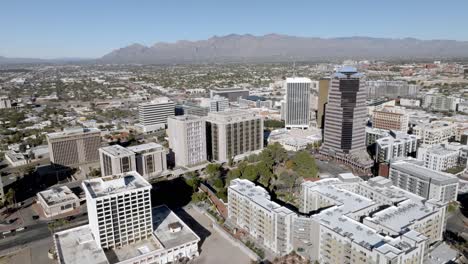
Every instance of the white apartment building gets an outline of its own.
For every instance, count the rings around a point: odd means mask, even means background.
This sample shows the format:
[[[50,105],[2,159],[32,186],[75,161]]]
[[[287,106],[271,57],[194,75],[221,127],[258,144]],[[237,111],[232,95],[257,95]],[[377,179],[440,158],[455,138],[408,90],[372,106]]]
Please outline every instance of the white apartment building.
[[[285,89],[286,93],[285,98],[286,105],[285,118],[285,125],[288,129],[292,128],[296,128],[307,129],[310,124],[310,107],[311,85],[312,81],[307,78],[303,78],[295,77],[293,78],[287,78],[285,82]]]
[[[446,203],[457,200],[459,181],[457,177],[451,174],[437,171],[406,161],[397,161],[390,164],[389,178],[394,185],[405,190],[427,199],[432,199]]]
[[[119,145],[113,145],[105,147],[99,149],[101,172],[101,176],[105,176],[124,173],[136,170],[135,153],[131,151],[126,148]]]
[[[151,179],[151,178],[159,176],[167,171],[167,160],[166,156],[168,152],[166,148],[159,144],[152,142],[143,144],[128,147],[127,149],[135,153],[136,171],[146,179]]]
[[[437,111],[455,111],[457,110],[457,106],[461,101],[461,99],[457,97],[447,96],[440,94],[426,94],[423,99],[423,108],[432,110]]]
[[[421,101],[418,99],[402,98],[400,98],[400,105],[406,107],[420,107],[421,105]]]
[[[181,116],[172,116],[168,118],[168,128],[169,146],[175,154],[175,162],[176,166],[192,166],[200,164],[207,161],[207,154],[206,123],[204,118],[198,116],[188,115]]]
[[[409,117],[405,109],[406,108],[394,106],[383,106],[373,111],[372,122],[372,126],[375,128],[390,130],[398,131],[406,133],[408,130]]]
[[[228,110],[230,111],[218,112],[210,112],[206,120],[207,124],[207,132],[211,140],[207,141],[208,149],[210,159],[220,162],[227,162],[232,158],[236,160],[240,159],[253,153],[261,151],[263,148],[263,121],[262,117],[250,111],[242,110]]]
[[[365,128],[366,134],[366,146],[369,146],[375,143],[378,139],[386,137],[390,135],[390,131],[388,130],[369,127],[366,126],[366,130]]]
[[[151,208],[150,190],[151,186],[145,179],[136,172],[131,172],[125,174],[108,176],[83,182],[83,187],[85,191],[87,201],[89,224],[58,232],[54,234],[54,242],[56,250],[58,263],[63,264],[104,263],[133,264],[137,263],[156,264],[174,263],[189,260],[199,256],[198,245],[200,239],[178,216],[165,206]]]
[[[460,163],[460,154],[461,154],[459,149],[451,149],[446,147],[445,144],[441,144],[437,145],[432,145],[420,147],[417,152],[417,159],[423,161],[425,167],[437,171],[445,171],[451,168],[458,166]]]
[[[229,109],[229,101],[227,98],[217,95],[216,95],[211,98],[210,99],[210,112],[217,112],[224,111],[228,109]]]
[[[397,98],[403,96],[411,97],[416,96],[419,90],[419,86],[415,85],[410,85],[404,81],[395,81],[378,80],[374,81],[366,81],[365,85],[367,92],[367,98],[377,98],[382,97]]]
[[[175,114],[175,103],[171,101],[166,97],[161,97],[156,99],[149,102],[140,103],[138,107],[139,119],[140,125],[142,126],[143,132],[151,132],[160,129],[164,129],[167,123],[167,118]]]
[[[376,140],[376,161],[381,163],[382,162],[388,162],[393,159],[397,158],[406,157],[412,153],[416,153],[417,149],[418,149],[417,144],[418,141],[416,135],[409,135],[405,133],[391,131],[388,136]]]
[[[228,191],[229,202],[228,205],[228,219],[241,228],[247,231],[253,237],[262,241],[264,246],[276,253],[282,255],[286,254],[293,250],[292,244],[293,232],[293,219],[295,215],[292,211],[279,205],[271,200],[269,194],[264,188],[257,186],[253,183],[244,179],[236,179],[231,181]]]
[[[420,141],[422,145],[431,145],[443,143],[448,141],[448,139],[454,136],[455,125],[453,123],[442,121],[435,121],[435,122],[419,124],[413,128],[413,134],[417,136]]]

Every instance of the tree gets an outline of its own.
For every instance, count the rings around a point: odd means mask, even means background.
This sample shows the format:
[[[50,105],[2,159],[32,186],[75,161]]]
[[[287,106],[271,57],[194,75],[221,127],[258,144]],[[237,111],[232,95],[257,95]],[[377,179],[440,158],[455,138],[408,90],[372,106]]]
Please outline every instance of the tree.
[[[6,194],[5,195],[5,201],[7,205],[12,205],[14,203],[15,197],[15,190],[11,188],[10,188]]]
[[[282,145],[277,142],[274,143],[269,145],[268,144],[267,148],[271,153],[270,155],[277,164],[279,164],[285,161],[287,158],[288,157],[287,152]]]
[[[194,178],[193,176],[185,179],[186,184],[190,186],[190,188],[191,186],[194,192],[199,188],[201,181],[198,177],[195,176]]]
[[[192,202],[198,203],[197,202],[205,201],[208,197],[206,193],[204,192],[196,192],[192,194],[191,198]]]
[[[297,175],[296,177],[295,174],[289,174],[285,172],[284,172],[280,174],[279,180],[285,184],[290,190],[291,191],[295,184],[297,179]]]
[[[219,176],[220,172],[220,167],[222,167],[218,164],[212,163],[208,165],[207,166],[205,170],[205,171],[211,179],[212,178]]]
[[[256,166],[251,164],[252,165],[247,165],[247,166],[242,174],[242,178],[246,179],[253,182],[257,180],[258,176],[258,172]]]
[[[256,165],[257,172],[260,177],[259,178],[259,183],[263,185],[264,187],[268,187],[270,182],[270,180],[273,175],[272,171],[271,170],[267,165],[266,163],[262,161],[257,164]]]
[[[222,189],[224,186],[224,184],[221,178],[216,178],[216,180],[214,182],[213,186],[218,190]]]
[[[301,151],[296,153],[292,159],[294,163],[293,169],[299,176],[304,177],[316,177],[318,173],[318,169],[316,165],[315,160],[310,154],[305,151]]]
[[[228,172],[226,177],[225,184],[227,186],[229,186],[231,181],[233,180],[241,177],[241,171],[238,169],[233,169]]]

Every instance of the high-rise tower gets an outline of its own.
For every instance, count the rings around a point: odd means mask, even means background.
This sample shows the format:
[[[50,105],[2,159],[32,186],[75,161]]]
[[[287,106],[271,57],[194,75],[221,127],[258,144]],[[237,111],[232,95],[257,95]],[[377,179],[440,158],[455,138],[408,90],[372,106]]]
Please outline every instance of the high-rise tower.
[[[296,77],[292,78],[287,78],[285,83],[286,95],[286,103],[285,120],[285,124],[286,128],[298,128],[305,129],[309,128],[310,116],[310,106],[311,80],[307,78],[301,78]]]

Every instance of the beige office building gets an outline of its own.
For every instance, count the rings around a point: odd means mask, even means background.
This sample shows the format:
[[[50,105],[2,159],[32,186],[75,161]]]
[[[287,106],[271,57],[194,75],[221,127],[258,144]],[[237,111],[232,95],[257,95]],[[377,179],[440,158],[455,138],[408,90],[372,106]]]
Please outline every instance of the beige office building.
[[[384,106],[380,108],[373,111],[372,122],[372,126],[375,128],[398,131],[406,133],[408,130],[409,115],[406,113],[405,108],[401,107],[391,106]]]
[[[184,115],[182,116],[172,116],[168,118],[168,128],[169,146],[175,154],[175,162],[176,166],[193,166],[207,161],[206,136],[206,124],[204,118],[198,116],[188,115]]]
[[[105,147],[99,149],[101,170],[101,175],[105,176],[124,173],[136,170],[135,153],[131,151],[126,148],[119,145],[113,145]]]
[[[148,143],[135,146],[131,146],[127,148],[129,150],[135,153],[136,168],[137,172],[141,175],[147,180],[153,177],[160,176],[167,171],[167,161],[166,156],[168,152],[166,148],[159,144],[152,142]]]
[[[207,119],[208,126],[207,127],[209,138],[208,149],[211,159],[220,162],[226,162],[233,158],[237,160],[258,151],[263,150],[263,119],[259,116],[252,112],[243,110],[231,110],[227,111],[214,113],[209,113]]]
[[[47,134],[46,138],[47,138],[51,162],[56,165],[69,166],[75,166],[91,162],[95,162],[99,160],[99,155],[98,150],[100,146],[101,142],[100,130],[93,128],[80,128],[76,129],[68,129],[61,132],[51,133]]]

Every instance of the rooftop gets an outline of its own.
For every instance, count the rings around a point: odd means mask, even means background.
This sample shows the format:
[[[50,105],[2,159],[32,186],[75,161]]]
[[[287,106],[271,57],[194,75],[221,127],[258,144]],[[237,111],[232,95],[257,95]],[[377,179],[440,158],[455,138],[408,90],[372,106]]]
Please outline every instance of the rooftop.
[[[151,188],[151,184],[148,183],[139,173],[135,171],[130,172],[98,178],[83,181],[83,187],[86,192],[90,193],[93,198],[105,196],[138,189],[143,188]]]
[[[75,200],[79,200],[79,198],[66,186],[61,186],[59,187],[54,187],[48,190],[43,191],[38,193],[44,200],[48,206],[58,204],[69,201]]]
[[[243,110],[233,109],[234,110],[230,110],[219,112],[212,112],[208,113],[208,121],[216,121],[224,123],[235,122],[237,121],[248,120],[256,118],[261,118],[258,116],[253,112],[247,110]]]
[[[303,77],[289,77],[287,78],[286,79],[286,83],[310,83],[312,82],[311,79]]]
[[[145,106],[157,104],[168,103],[174,103],[167,97],[158,97],[148,102],[144,102],[139,104],[139,106]]]
[[[141,144],[140,145],[132,146],[128,147],[127,149],[136,153],[146,152],[160,150],[165,148],[162,145],[152,142],[149,143]]]
[[[390,170],[395,169],[411,175],[426,181],[431,180],[431,183],[441,184],[442,183],[458,183],[458,178],[452,174],[436,171],[405,161],[396,161],[391,164]]]
[[[180,115],[178,116],[171,116],[167,118],[180,121],[198,121],[203,119],[199,116],[193,115]]]
[[[100,133],[100,130],[96,128],[73,128],[69,129],[65,129],[64,131],[51,133],[47,134],[47,136],[49,139],[53,139],[71,136],[89,134],[96,133]]]
[[[111,156],[116,157],[123,157],[130,156],[134,155],[134,152],[126,148],[116,144],[117,145],[113,145],[105,147],[100,148],[101,151]]]

